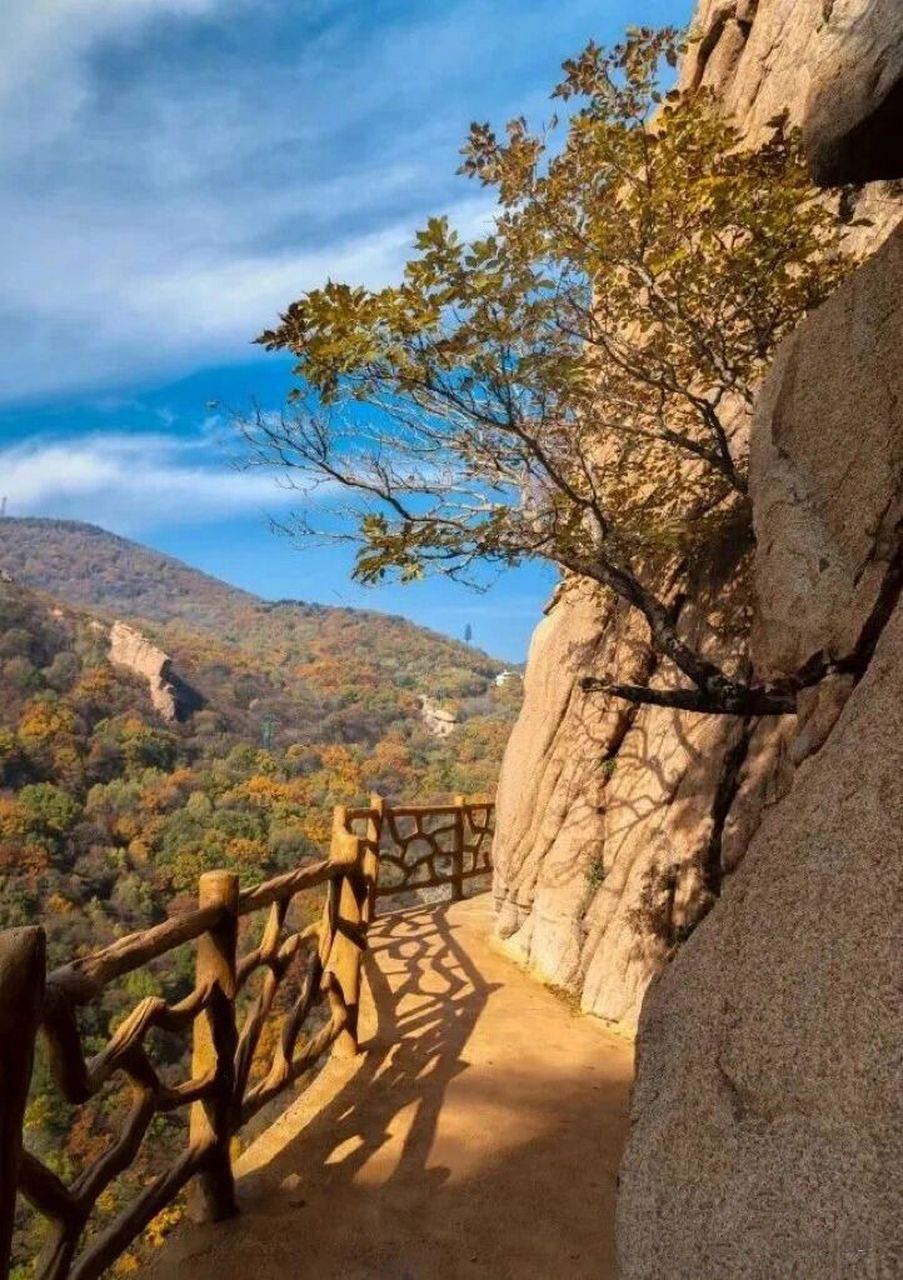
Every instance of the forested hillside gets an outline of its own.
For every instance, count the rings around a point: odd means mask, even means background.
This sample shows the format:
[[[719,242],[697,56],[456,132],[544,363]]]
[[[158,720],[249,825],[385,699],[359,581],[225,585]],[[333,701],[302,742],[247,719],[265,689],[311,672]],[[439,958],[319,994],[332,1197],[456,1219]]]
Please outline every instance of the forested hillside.
[[[85,526],[43,521],[0,521],[0,566],[14,581],[0,582],[0,865],[5,876],[0,925],[36,919],[44,902],[56,904],[51,931],[63,950],[81,941],[102,942],[122,927],[135,928],[160,917],[174,895],[193,890],[198,873],[212,866],[233,866],[245,876],[263,875],[313,852],[325,839],[332,805],[379,791],[390,797],[432,798],[491,789],[513,715],[517,690],[495,688],[493,660],[395,618],[295,604],[270,605],[144,549]],[[201,694],[201,706],[181,724],[164,724],[154,712],[144,682],[108,661],[110,614],[89,614],[24,585],[15,578],[38,582],[71,599],[90,595],[148,629],[173,657],[178,675]],[[434,738],[420,717],[419,690],[444,696],[462,720],[451,739]],[[144,610],[126,609],[130,580]]]
[[[381,757],[406,762],[400,774],[386,771],[380,785],[392,793],[416,785],[419,793],[483,789],[493,782],[492,766],[470,777],[444,767],[496,758],[510,720],[509,701],[496,698],[493,679],[503,665],[476,650],[399,618],[374,612],[289,601],[267,602],[149,549],[84,523],[35,519],[0,519],[0,565],[13,579],[105,617],[131,620],[172,656],[177,672],[197,689],[207,704],[196,718],[196,727],[212,734],[227,728],[251,740],[284,747],[303,740],[384,748]],[[420,694],[427,694],[456,712],[463,725],[453,753],[440,748],[418,727]]]

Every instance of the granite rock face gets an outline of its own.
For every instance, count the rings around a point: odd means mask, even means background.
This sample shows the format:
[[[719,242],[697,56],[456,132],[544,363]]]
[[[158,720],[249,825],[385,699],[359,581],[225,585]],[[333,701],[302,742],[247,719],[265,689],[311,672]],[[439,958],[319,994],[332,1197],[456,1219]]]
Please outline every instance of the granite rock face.
[[[800,125],[803,121],[824,28],[826,6],[822,0],[701,0],[693,21],[692,38],[682,70],[681,83],[684,89],[707,87],[714,90],[745,135],[755,144],[768,136],[770,121],[785,114],[791,124]]]
[[[813,654],[855,658],[851,671],[806,691],[795,723],[764,724],[759,762],[748,757],[735,804],[742,852],[717,904],[648,990],[640,1022],[631,1136],[622,1168],[618,1216],[620,1274],[626,1280],[790,1277],[816,1280],[899,1275],[903,1253],[903,1108],[899,1086],[903,1039],[903,859],[903,603],[903,228],[783,346],[760,400],[753,428],[751,490],[756,527],[754,658],[760,673],[789,674]]]
[[[807,152],[816,179],[823,184],[859,183],[898,178],[903,171],[903,39],[900,0],[701,0],[693,25],[697,38],[691,43],[682,73],[682,87],[706,86],[714,91],[751,143],[761,142],[770,134],[771,122],[781,117],[802,129]],[[875,249],[900,219],[903,206],[896,184],[876,181],[864,191],[845,197],[859,218],[869,218],[873,225],[851,234],[851,247]]]
[[[817,182],[826,185],[897,178],[903,171],[903,24],[899,0],[834,0],[823,5],[824,24],[811,87],[805,106],[803,123],[805,144]]]
[[[643,620],[607,595],[576,587],[561,593],[534,635],[526,673],[524,705],[506,750],[497,802],[496,836],[493,849],[497,931],[509,951],[546,980],[579,993],[583,1009],[633,1031],[646,986],[672,944],[710,906],[710,877],[720,878],[720,780],[732,772],[731,760],[743,730],[735,722],[655,707],[636,708],[618,699],[583,694],[579,682],[586,674],[663,687],[677,683],[674,671],[653,662]],[[733,594],[727,591],[720,604],[684,621],[684,635],[723,658],[734,642]]]
[[[443,707],[433,699],[425,695],[421,695],[420,700],[421,717],[428,730],[435,736],[441,738],[449,736],[457,726],[457,718],[455,713]]]
[[[723,895],[649,987],[640,1021],[631,1135],[622,1167],[618,1207],[619,1274],[626,1280],[786,1277],[796,1280],[879,1280],[903,1274],[903,1111],[899,1084],[903,1053],[903,875],[900,834],[903,819],[903,233],[884,200],[883,247],[783,344],[759,399],[752,431],[750,488],[756,535],[752,659],[758,677],[789,675],[809,662],[841,668],[800,695],[797,715],[754,725],[722,834]],[[740,52],[701,73],[716,78],[735,109],[765,113],[795,59],[801,72],[789,105],[810,142],[815,175],[825,181],[901,175],[899,112],[903,7],[895,0],[831,0],[815,5],[761,0]],[[882,218],[881,187],[865,198]]]
[[[757,671],[764,676],[790,674],[819,652],[837,660],[852,653],[868,617],[877,604],[903,516],[903,228],[783,344],[759,400],[750,453],[750,475],[757,546],[755,573],[757,607],[753,631],[753,651]]]
[[[126,668],[147,682],[153,707],[163,720],[171,722],[182,718],[178,687],[173,678],[170,657],[134,628],[120,621],[116,621],[111,629],[109,658],[112,663]]]
[[[619,750],[631,726],[631,715],[625,704],[586,698],[578,688],[579,678],[588,672],[615,668],[629,678],[643,678],[651,659],[640,630],[614,603],[589,590],[563,593],[534,633],[526,674],[523,707],[507,748],[497,803],[493,861],[498,933],[512,952],[550,982],[582,991],[582,971],[589,961],[585,918],[595,897],[604,892],[614,908],[625,905],[623,885],[617,893],[605,882],[607,818],[606,793],[617,765]],[[609,1017],[622,1017],[626,991],[621,983],[600,1004],[598,1012]],[[630,987],[642,982],[625,963],[621,975]],[[652,970],[640,960],[640,970],[647,981]],[[623,859],[618,882],[630,877]]]
[[[619,1274],[626,1280],[718,1280],[887,1278],[900,1275],[903,1149],[900,1072],[903,1037],[900,832],[903,821],[903,613],[898,609],[883,634],[874,658],[822,749],[797,771],[790,794],[769,812],[720,902],[649,990],[640,1026],[638,1075],[632,1105],[632,1131],[621,1173],[618,1214]]]
[[[845,677],[803,696],[799,716],[750,727],[744,743],[724,725],[649,707],[636,712],[579,694],[578,681],[583,674],[640,682],[651,670],[642,627],[602,597],[566,592],[537,630],[527,670],[524,707],[506,752],[499,786],[495,884],[499,935],[540,976],[577,992],[585,1009],[634,1028],[646,986],[674,942],[707,906],[706,888],[738,867],[765,813],[785,795],[797,766],[823,742],[851,689]],[[896,392],[896,279],[901,249],[894,238],[880,264],[840,294],[824,350],[818,369],[805,369],[816,353],[792,337],[779,356],[787,375],[772,379],[766,394],[777,402],[764,411],[754,440],[759,606],[753,637],[756,661],[765,675],[794,669],[814,655],[847,656],[883,582],[885,551],[897,515],[889,502],[899,450],[899,426],[886,408]],[[878,62],[890,68],[903,0],[803,0],[702,0],[682,85],[707,85],[754,143],[765,138],[779,115],[801,126],[811,117],[823,77],[840,91],[835,32],[856,27],[867,50],[865,79],[879,81]],[[851,249],[880,246],[900,219],[903,202],[882,182],[861,193],[856,210],[875,223],[851,235]],[[725,587],[723,599],[698,635],[721,656],[746,634],[745,592]],[[819,455],[814,437],[848,432],[851,394],[875,428],[874,444],[852,465],[842,452]],[[855,358],[847,349],[851,332],[858,334]],[[879,272],[887,273],[888,288],[875,288]]]
[[[743,131],[755,141],[766,135],[771,120],[786,113],[789,122],[802,127],[810,157],[819,165],[831,155],[860,172],[825,173],[827,183],[893,178],[900,174],[899,114],[892,120],[888,112],[900,109],[896,98],[903,75],[903,38],[901,34],[899,0],[702,0],[694,20],[693,37],[682,73],[683,87],[713,87]]]

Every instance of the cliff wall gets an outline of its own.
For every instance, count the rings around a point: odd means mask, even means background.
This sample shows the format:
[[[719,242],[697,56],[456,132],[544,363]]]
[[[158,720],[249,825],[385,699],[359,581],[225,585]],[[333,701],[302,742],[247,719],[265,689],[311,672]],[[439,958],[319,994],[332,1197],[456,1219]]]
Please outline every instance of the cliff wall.
[[[619,1272],[624,1279],[748,1277],[888,1277],[899,1275],[903,1249],[903,1114],[899,1091],[903,1019],[903,858],[903,605],[903,228],[786,342],[761,397],[754,425],[751,482],[758,538],[753,656],[760,673],[789,674],[814,653],[852,659],[849,674],[829,679],[808,695],[802,715],[763,727],[766,765],[747,786],[743,855],[713,910],[652,984],[642,1009],[630,1140],[621,1173],[619,1204]],[[758,790],[755,822],[749,824],[750,799]]]
[[[752,658],[758,676],[787,676],[814,657],[839,669],[804,695],[798,715],[756,726],[725,831],[737,856],[717,904],[649,987],[641,1012],[630,1137],[621,1170],[618,1209],[619,1274],[626,1280],[722,1280],[726,1277],[879,1280],[903,1274],[903,1115],[899,1088],[903,1043],[903,861],[900,842],[903,802],[903,227],[785,342],[758,400],[752,431],[750,488],[756,533]],[[851,39],[844,52],[848,74],[811,87],[803,113],[817,175],[844,180],[901,174],[900,65],[889,71],[903,41],[903,6],[864,2],[837,6],[849,32],[868,30],[875,40]]]
[[[903,44],[899,0],[701,0],[693,25],[694,34],[682,72],[682,87],[708,86],[715,90],[729,112],[752,142],[762,140],[775,117],[785,116],[791,125],[800,126],[815,179],[824,185],[895,180],[903,170],[903,89]],[[874,186],[866,193],[872,215],[883,208],[889,226],[898,216],[894,209],[895,190]]]
[[[634,1031],[646,987],[674,946],[687,936],[740,862],[765,810],[786,790],[795,765],[824,734],[850,682],[837,680],[803,700],[800,717],[749,725],[655,708],[634,709],[579,692],[578,680],[586,674],[628,682],[673,682],[668,665],[655,668],[645,643],[645,627],[602,594],[560,590],[534,637],[527,669],[523,710],[507,748],[498,795],[498,832],[494,848],[497,931],[512,953],[546,979],[578,992],[583,1008]],[[703,0],[683,76],[684,87],[704,84],[714,89],[751,139],[757,141],[778,114],[801,126],[824,167],[844,180],[881,177],[860,192],[845,193],[851,212],[873,221],[850,236],[856,248],[879,246],[899,220],[903,206],[890,175],[899,132],[886,130],[902,69],[899,0]],[[685,626],[696,642],[722,659],[743,649],[749,629],[749,587],[731,561],[714,570]],[[772,556],[795,562],[789,531],[808,516],[775,444],[773,464],[757,498],[757,536]],[[770,669],[781,657],[781,626],[761,592],[755,624],[758,656]],[[832,559],[820,573],[834,585],[820,606],[838,623],[848,603],[840,585],[850,566]],[[807,611],[808,580],[797,579],[795,610]],[[813,380],[811,412],[821,409],[823,388]],[[842,419],[848,380],[832,399]],[[867,592],[876,575],[866,568],[856,590]],[[765,448],[761,431],[753,449]],[[849,492],[859,502],[862,486]],[[784,623],[796,625],[792,609]]]
[[[153,707],[165,722],[180,720],[182,711],[180,704],[178,687],[172,672],[170,657],[134,628],[120,621],[116,621],[111,629],[109,658],[112,663],[123,667],[144,679],[147,683]]]

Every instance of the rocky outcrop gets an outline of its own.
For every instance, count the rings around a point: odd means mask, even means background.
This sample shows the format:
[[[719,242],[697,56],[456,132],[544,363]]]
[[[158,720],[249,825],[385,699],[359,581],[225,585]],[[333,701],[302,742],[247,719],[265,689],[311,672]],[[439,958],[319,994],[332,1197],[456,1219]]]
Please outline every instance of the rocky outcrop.
[[[814,1280],[903,1275],[903,1113],[899,1101],[903,1011],[903,882],[900,852],[903,797],[903,240],[899,192],[883,180],[843,200],[875,224],[850,237],[852,247],[878,250],[783,346],[759,398],[751,440],[751,493],[756,545],[749,598],[735,576],[713,590],[685,626],[722,661],[745,630],[742,611],[752,603],[751,660],[757,678],[790,676],[804,668],[822,677],[800,694],[796,715],[741,723],[593,703],[576,690],[580,675],[668,681],[645,649],[641,629],[604,598],[566,591],[536,632],[527,671],[524,708],[506,754],[498,795],[495,888],[499,933],[542,976],[580,993],[582,1007],[631,1027],[641,1009],[632,1125],[619,1193],[619,1274],[626,1280]],[[822,179],[902,178],[899,94],[903,7],[895,0],[704,0],[683,84],[711,86],[753,141],[766,136],[779,115],[804,128]]]
[[[173,676],[171,658],[137,630],[118,620],[111,629],[109,658],[112,663],[124,667],[147,682],[153,707],[163,720],[170,722],[181,719],[184,713],[183,703],[180,699],[180,682]]]
[[[455,713],[443,707],[431,698],[425,695],[420,695],[420,701],[421,717],[426,727],[435,737],[444,738],[450,735],[456,727],[458,722]]]
[[[647,983],[660,966],[669,947],[705,911],[710,899],[710,852],[720,830],[719,789],[743,730],[735,722],[583,695],[578,680],[587,674],[661,686],[677,682],[665,665],[655,668],[642,621],[632,611],[587,589],[563,591],[534,635],[528,663],[523,709],[508,744],[497,803],[497,832],[493,852],[498,934],[508,950],[546,980],[579,992],[583,1008],[632,1031]],[[731,633],[727,615],[710,610],[702,628],[687,619],[685,634],[698,642],[702,630],[726,649]]]
[[[712,88],[722,100],[727,111],[753,143],[764,139],[769,131],[769,122],[785,114],[793,125],[802,124],[828,6],[821,0],[701,0],[692,24],[691,39],[680,79],[683,89]]]
[[[782,345],[772,373],[760,396],[751,443],[750,465],[757,544],[755,579],[757,605],[753,629],[753,648],[757,669],[763,676],[782,675],[798,669],[818,652],[837,660],[853,653],[868,619],[877,606],[898,541],[903,502],[903,228],[815,314]]]
[[[832,0],[823,4],[824,25],[803,122],[807,152],[817,179],[823,185],[897,178],[903,171],[903,27],[899,0]]]
[[[694,34],[682,73],[683,87],[706,86],[714,90],[751,142],[763,141],[775,120],[784,116],[790,125],[800,127],[816,174],[822,182],[858,183],[897,178],[903,170],[903,44],[900,19],[900,0],[701,0],[694,24]],[[896,185],[881,182],[845,200],[849,211],[875,224],[854,234],[857,247],[876,247],[899,220],[903,209]]]
[[[799,717],[749,726],[739,734],[725,725],[665,710],[600,707],[578,693],[577,679],[592,674],[630,683],[643,673],[643,626],[629,623],[604,597],[561,593],[534,638],[527,670],[523,711],[505,754],[498,795],[498,831],[494,847],[498,932],[512,951],[542,977],[577,992],[585,1009],[635,1029],[644,990],[672,944],[685,936],[708,907],[723,878],[739,865],[765,810],[785,794],[797,765],[823,741],[851,684],[845,675],[802,697]],[[683,86],[706,85],[715,91],[753,143],[767,137],[777,116],[814,129],[829,79],[839,95],[843,78],[829,70],[837,61],[837,31],[857,29],[872,60],[868,79],[879,97],[893,61],[895,25],[881,0],[703,0],[683,75]],[[793,647],[800,664],[811,656],[791,634],[816,607],[822,609],[830,654],[853,642],[855,616],[840,586],[854,575],[856,601],[872,601],[882,572],[864,543],[847,549],[856,566],[839,556],[836,524],[844,519],[835,491],[845,487],[851,509],[885,490],[893,427],[856,470],[841,478],[832,458],[812,477],[796,473],[788,460],[783,412],[796,361],[794,339],[781,352],[789,374],[768,386],[783,399],[768,416],[774,430],[757,434],[753,465],[763,477],[756,517],[760,546],[799,569],[790,527],[801,522],[822,548],[814,563],[827,589],[816,606],[808,580],[798,574],[784,622],[767,615],[767,595],[756,626],[758,658],[767,674],[779,669],[783,655],[768,648]],[[880,393],[872,362],[859,373],[842,351],[832,350],[831,359],[799,394],[809,399],[797,419],[840,432],[852,385],[867,408]],[[746,584],[723,581],[702,618],[693,620],[697,640],[730,653],[746,630]],[[878,245],[899,221],[903,203],[885,183],[876,183],[859,198],[857,211],[875,222],[851,235],[851,248]],[[845,323],[880,332],[883,344],[893,341],[893,308],[882,318],[854,285],[837,305],[849,308]],[[894,515],[868,508],[868,519],[880,543]],[[862,120],[868,115],[853,69],[845,83]],[[653,680],[670,678],[665,669],[652,674]]]
[[[758,780],[751,766],[735,807],[746,847],[717,905],[651,986],[643,1006],[631,1136],[621,1174],[618,1253],[623,1280],[721,1280],[725,1277],[880,1278],[899,1275],[903,1248],[903,1118],[899,1090],[903,1018],[903,861],[903,604],[903,229],[785,343],[760,400],[753,431],[751,489],[756,526],[754,659],[759,673],[790,674],[814,654],[840,659],[847,670],[809,691],[797,720],[770,726]]]
[[[807,152],[818,169],[833,161],[823,181],[863,181],[900,176],[901,137],[898,96],[903,78],[903,38],[901,34],[899,0],[702,0],[693,23],[693,36],[682,73],[683,87],[709,86],[715,90],[746,135],[755,140],[765,136],[774,118],[786,115],[790,123],[803,129]]]

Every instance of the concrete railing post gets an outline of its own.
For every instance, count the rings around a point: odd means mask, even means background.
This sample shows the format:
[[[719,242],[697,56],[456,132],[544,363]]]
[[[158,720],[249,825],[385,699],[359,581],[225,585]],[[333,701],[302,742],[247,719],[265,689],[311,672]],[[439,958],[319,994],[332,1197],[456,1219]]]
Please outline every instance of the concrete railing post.
[[[330,858],[348,869],[331,882],[327,903],[328,924],[324,950],[321,954],[330,980],[336,983],[347,1015],[347,1022],[335,1041],[333,1051],[337,1057],[354,1057],[358,1051],[358,1019],[363,951],[365,944],[366,916],[370,893],[364,873],[364,841],[349,830],[346,806],[337,806],[334,810],[333,828]]]
[[[367,825],[363,872],[367,887],[367,898],[364,924],[369,925],[375,917],[376,907],[376,894],[379,874],[381,841],[385,807],[385,801],[378,793],[372,793],[370,797],[370,808],[373,814],[368,820]]]
[[[451,889],[451,901],[461,901],[464,895],[463,884],[464,861],[465,811],[466,798],[462,795],[456,795],[454,801],[455,806],[453,842],[452,855],[453,859]]]

